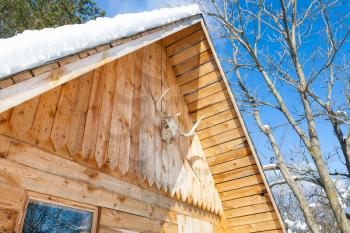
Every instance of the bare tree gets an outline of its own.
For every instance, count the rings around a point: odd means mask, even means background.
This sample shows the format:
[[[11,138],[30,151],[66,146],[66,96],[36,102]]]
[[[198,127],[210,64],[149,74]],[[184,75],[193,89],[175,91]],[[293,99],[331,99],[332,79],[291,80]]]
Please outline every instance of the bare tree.
[[[277,142],[271,126],[263,123],[268,121],[267,114],[261,114],[269,108],[272,114],[281,114],[285,120],[284,125],[287,125],[295,136],[300,139],[302,146],[313,160],[320,183],[341,232],[350,233],[350,224],[342,207],[334,180],[324,158],[325,154],[321,147],[318,121],[321,119],[330,123],[333,129],[330,134],[335,133],[340,145],[347,169],[350,175],[349,160],[350,124],[346,112],[337,110],[337,106],[346,106],[349,100],[348,89],[343,88],[344,98],[334,97],[335,83],[342,81],[348,83],[349,77],[344,73],[348,67],[348,62],[342,51],[350,33],[349,22],[349,3],[336,0],[331,1],[314,0],[307,3],[301,2],[299,7],[296,0],[280,0],[280,2],[263,0],[246,1],[234,0],[203,0],[199,2],[207,15],[215,20],[225,31],[224,38],[231,42],[232,54],[226,61],[232,66],[238,80],[238,89],[243,93],[240,97],[242,105],[254,118],[258,126],[268,139],[277,159],[277,165],[299,203],[309,227],[314,232],[319,232],[309,207],[305,201],[305,196],[298,187],[284,162],[281,147]],[[345,8],[339,15],[330,14],[341,2]],[[253,83],[260,88],[253,89],[249,87]],[[341,89],[338,84],[337,90]]]
[[[277,204],[283,214],[283,218],[285,221],[287,229],[296,233],[304,233],[309,232],[306,226],[303,215],[296,204],[295,206],[296,200],[294,195],[286,184],[285,180],[278,170],[269,170],[267,173],[267,177],[269,181]],[[292,172],[296,177],[297,182],[302,186],[306,197],[309,203],[309,206],[316,220],[320,232],[324,233],[328,233],[330,232],[335,233],[339,232],[339,230],[333,216],[332,212],[329,207],[328,203],[323,190],[320,186],[314,183],[314,177],[307,177],[302,174],[300,175],[297,173]],[[344,198],[344,202],[349,202],[350,192],[345,188],[349,185],[349,181],[345,180],[338,180],[337,185],[340,195]],[[291,170],[297,169],[298,170],[308,170],[308,167],[300,168],[299,164],[291,164]]]

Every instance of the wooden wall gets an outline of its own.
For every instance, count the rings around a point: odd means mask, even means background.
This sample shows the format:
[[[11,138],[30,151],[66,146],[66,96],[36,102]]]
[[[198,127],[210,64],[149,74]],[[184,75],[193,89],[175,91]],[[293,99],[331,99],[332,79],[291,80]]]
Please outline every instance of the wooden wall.
[[[100,232],[120,232],[115,229],[126,229],[138,232],[177,232],[177,214],[194,217],[199,220],[187,220],[186,230],[201,225],[200,220],[208,224],[218,223],[218,217],[210,212],[218,214],[221,210],[221,202],[202,149],[198,137],[186,137],[178,133],[171,143],[161,140],[162,117],[153,104],[165,90],[170,88],[161,103],[162,112],[173,116],[179,126],[179,132],[186,132],[193,126],[185,102],[181,94],[172,68],[160,43],[155,43],[101,67],[0,114],[0,158],[0,225],[12,230],[22,210],[26,191],[30,190],[93,205],[100,207]],[[113,182],[119,183],[117,187],[111,187]]]
[[[162,111],[174,117],[181,133],[191,129],[192,123],[188,114],[188,110],[164,51],[160,44],[155,43],[101,67],[78,78],[32,99],[1,114],[0,133],[13,137],[61,155],[69,159],[75,160],[125,179],[158,189],[183,200],[217,213],[221,212],[221,202],[200,144],[196,138],[182,136],[179,132],[171,143],[161,140],[162,115],[155,107],[155,102],[165,90],[170,88],[161,103]],[[194,146],[196,150],[190,149]]]
[[[221,198],[224,212],[229,232],[237,233],[260,232],[284,232],[276,207],[273,205],[267,185],[264,181],[263,175],[257,158],[248,142],[248,138],[241,117],[230,93],[231,91],[225,80],[224,74],[220,68],[208,35],[203,24],[198,23],[164,39],[163,42],[167,55],[172,66],[193,122],[203,117],[202,121],[196,131]]]
[[[219,219],[216,215],[165,196],[142,188],[85,166],[16,140],[4,136],[0,136],[0,213],[0,233],[6,233],[14,232],[18,229],[23,213],[23,205],[26,198],[26,192],[29,191],[46,194],[50,196],[99,207],[98,232],[130,232],[178,232],[178,225],[183,226],[183,220],[191,216],[190,226],[193,230],[184,232],[196,232],[202,225],[209,226],[208,233],[212,233],[214,228],[220,230]]]

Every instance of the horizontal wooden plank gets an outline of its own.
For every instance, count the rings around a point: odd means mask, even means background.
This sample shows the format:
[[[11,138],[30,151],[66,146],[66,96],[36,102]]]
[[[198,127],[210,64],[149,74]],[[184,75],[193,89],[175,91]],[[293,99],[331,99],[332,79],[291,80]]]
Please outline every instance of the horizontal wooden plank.
[[[184,73],[177,77],[177,81],[180,86],[183,85],[210,73],[211,73],[217,69],[217,65],[216,65],[215,61],[210,61],[206,63],[205,63],[194,69]]]
[[[239,118],[234,118],[234,119],[227,121],[223,123],[218,124],[208,128],[206,128],[196,133],[198,134],[199,139],[203,140],[207,138],[213,137],[213,136],[221,134],[225,132],[234,130],[234,131],[236,138],[239,138],[245,136],[243,131],[241,127],[240,128],[240,123],[238,119]],[[207,122],[202,122],[202,124],[205,124]]]
[[[214,175],[225,172],[234,170],[240,168],[250,166],[255,164],[255,160],[253,156],[251,155],[249,156],[248,156],[240,158],[223,163],[216,165],[210,167],[212,174]]]
[[[222,91],[224,92],[219,92],[212,95],[206,97],[190,104],[188,104],[188,109],[190,113],[192,113],[204,108],[220,102],[224,100],[229,99],[229,95],[227,91]]]
[[[166,48],[166,52],[168,56],[172,56],[193,45],[205,39],[206,39],[204,34],[203,30],[198,30],[177,41]]]
[[[240,148],[244,146],[243,143],[247,140],[243,137],[241,138],[240,138],[223,143],[215,146],[211,147],[205,149],[204,152],[207,157],[215,156],[215,155],[223,153],[228,151],[233,150]]]
[[[209,117],[202,120],[202,122],[197,129],[197,132],[201,140],[207,137],[213,136],[221,132],[229,130],[234,129],[240,126],[240,122],[238,118],[236,116],[234,109],[229,109],[227,110],[219,113]]]
[[[189,82],[181,86],[180,87],[181,93],[184,95],[197,91],[199,89],[216,82],[222,79],[221,76],[220,72],[217,70],[214,71]]]
[[[201,65],[214,59],[214,57],[211,51],[212,50],[207,50],[197,55],[199,56],[195,56],[173,67],[174,72],[176,76],[178,76],[186,72],[196,68]]]
[[[136,231],[126,230],[128,229],[116,228],[112,228],[101,226],[100,225],[98,232],[101,233],[140,233]]]
[[[204,98],[208,96],[210,96],[216,93],[226,90],[225,84],[224,84],[222,80],[200,89],[197,91],[185,96],[185,101],[188,105],[189,104]]]
[[[266,193],[266,189],[263,183],[258,183],[260,184],[253,185],[232,190],[223,192],[220,193],[221,200],[223,201],[235,199],[258,194]]]
[[[270,230],[279,229],[281,228],[280,224],[278,220],[271,220],[273,221],[268,221],[254,224],[242,225],[244,226],[230,227],[229,230],[230,232],[235,233],[240,233],[245,232],[243,233],[260,232]]]
[[[198,55],[199,54],[209,49],[210,49],[210,47],[207,40],[203,40],[184,50],[178,53],[171,57],[170,58],[170,63],[174,66],[178,64],[187,60],[188,59]]]
[[[174,33],[163,39],[162,42],[164,47],[168,47],[168,46],[185,37],[196,31],[201,29],[201,24],[199,23],[197,23],[184,29],[176,33]]]
[[[272,212],[268,212],[262,213],[239,217],[228,220],[228,226],[230,227],[234,227],[249,224],[254,224],[256,223],[274,220],[278,219],[277,218],[277,216],[275,212],[274,211]]]
[[[218,134],[217,134],[211,137],[207,137],[207,138],[201,140],[202,147],[203,149],[217,145],[225,142],[239,138],[244,136],[243,130],[241,128],[237,128]]]
[[[251,155],[251,152],[248,146],[244,147],[234,150],[217,155],[216,156],[208,157],[207,160],[209,166],[214,166],[214,165],[222,163],[236,159]]]
[[[259,170],[257,166],[255,165],[250,165],[252,166],[243,167],[238,169],[232,170],[222,173],[213,176],[213,177],[216,184],[232,180],[237,179],[248,176],[256,174],[260,173],[259,172]]]
[[[234,180],[222,183],[216,185],[217,189],[220,193],[223,192],[227,191],[241,188],[249,186],[263,183],[262,177],[259,175],[254,175],[250,176]]]
[[[100,216],[100,225],[104,227],[111,228],[120,228],[125,229],[142,232],[152,232],[156,233],[163,232],[177,232],[177,225],[158,220],[143,217],[127,213],[119,212],[104,208],[102,208]]]
[[[225,210],[238,208],[246,206],[248,206],[265,203],[269,203],[271,202],[266,193],[264,194],[266,195],[258,195],[260,194],[244,197],[236,199],[228,200],[227,200],[223,202],[223,206]]]
[[[77,163],[35,148],[25,144],[15,142],[13,143],[7,160],[0,160],[0,172],[2,168],[1,161],[7,162],[7,169],[4,170],[12,171],[12,166],[14,160],[17,165],[13,169],[18,174],[31,174],[30,178],[24,177],[24,180],[30,182],[40,175],[43,177],[47,176],[51,178],[53,182],[57,180],[57,189],[63,189],[58,192],[55,187],[52,191],[52,195],[63,193],[68,196],[72,193],[77,193],[77,198],[82,198],[78,195],[86,196],[83,200],[77,199],[82,202],[88,201],[91,205],[90,198],[93,200],[93,205],[97,205],[126,212],[130,211],[133,213],[147,217],[153,216],[154,218],[163,219],[165,213],[169,218],[175,212],[187,215],[191,215],[197,218],[215,223],[214,214],[208,214],[208,212],[198,211],[199,209],[189,206],[185,203],[180,202],[158,193],[143,188],[98,171]],[[46,180],[42,180],[41,187],[35,191],[41,191],[48,188]],[[61,187],[61,180],[65,180],[64,185],[69,184],[67,188]],[[100,195],[100,198],[96,198],[95,194]],[[26,168],[21,170],[22,166]],[[18,165],[19,169],[15,170]],[[5,138],[0,136],[0,139]]]
[[[260,213],[267,212],[275,210],[274,209],[271,203],[260,203],[262,204],[257,204],[253,205],[240,207],[238,208],[225,210],[225,215],[227,219],[233,218],[250,215]]]
[[[190,114],[190,116],[193,121],[197,121],[199,118],[204,117],[206,118],[222,112],[232,108],[232,104],[231,101],[226,101],[226,100],[210,106],[209,106],[196,112]]]

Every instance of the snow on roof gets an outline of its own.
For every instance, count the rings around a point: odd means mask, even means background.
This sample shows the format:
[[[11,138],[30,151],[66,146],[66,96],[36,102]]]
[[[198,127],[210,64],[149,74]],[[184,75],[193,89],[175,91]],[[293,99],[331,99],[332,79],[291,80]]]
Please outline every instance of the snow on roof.
[[[11,38],[5,39],[0,39],[0,79],[23,70],[35,67],[65,56],[118,39],[142,32],[152,28],[158,27],[181,19],[201,13],[197,4],[171,8],[166,8],[145,12],[125,14],[120,14],[111,18],[105,17],[89,21],[83,24],[66,25],[54,28],[47,28],[40,30],[27,30]]]

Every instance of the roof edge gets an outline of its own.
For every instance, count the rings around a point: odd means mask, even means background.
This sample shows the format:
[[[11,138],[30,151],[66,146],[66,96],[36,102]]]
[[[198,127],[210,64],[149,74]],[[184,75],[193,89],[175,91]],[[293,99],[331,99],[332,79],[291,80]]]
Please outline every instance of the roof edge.
[[[235,97],[232,91],[225,73],[221,65],[221,63],[216,53],[216,51],[211,39],[211,37],[207,29],[206,21],[202,20],[201,22],[203,30],[209,43],[210,48],[213,52],[214,58],[220,72],[223,80],[227,89],[232,103],[239,120],[241,126],[248,143],[250,149],[256,162],[259,172],[263,180],[263,182],[270,197],[271,197],[271,201],[276,213],[278,219],[281,225],[283,232],[286,233],[285,226],[281,216],[280,210],[276,204],[274,198],[274,196],[272,192],[262,167],[260,159],[257,154],[255,146],[251,138],[251,136],[247,129],[246,125],[236,101]]]
[[[112,41],[107,44],[102,44],[89,50],[85,50],[78,53],[74,53],[68,56],[55,60],[32,69],[22,71],[0,79],[0,113],[5,111],[30,99],[56,87],[74,79],[85,73],[90,71],[148,45],[199,22],[203,21],[202,14],[197,14],[177,21],[140,32],[130,36]]]
[[[192,16],[187,17],[159,26],[155,27],[139,32],[132,34],[128,36],[112,40],[108,42],[102,43],[95,46],[83,49],[77,52],[72,53],[50,61],[44,63],[40,65],[31,67],[32,68],[24,69],[19,71],[0,78],[0,81],[11,78],[15,76],[27,72],[25,71],[30,71],[35,70],[41,67],[65,60],[75,55],[79,55],[80,60],[81,59],[88,56],[93,53],[91,50],[97,50],[95,53],[103,51],[107,49],[121,45],[145,36],[156,32],[170,26],[195,20],[203,18],[201,14],[197,14]],[[33,77],[39,74],[35,72],[31,74]],[[88,55],[81,54],[85,53]],[[1,90],[1,84],[0,87]]]

